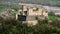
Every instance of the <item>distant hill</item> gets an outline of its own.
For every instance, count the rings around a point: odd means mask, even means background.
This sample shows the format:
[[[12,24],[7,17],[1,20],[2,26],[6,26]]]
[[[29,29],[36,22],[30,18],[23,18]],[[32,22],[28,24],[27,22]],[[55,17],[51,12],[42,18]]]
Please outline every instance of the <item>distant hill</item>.
[[[52,6],[56,6],[60,7],[60,0],[0,0],[1,1],[11,2],[15,2],[26,3],[36,4],[47,5]]]

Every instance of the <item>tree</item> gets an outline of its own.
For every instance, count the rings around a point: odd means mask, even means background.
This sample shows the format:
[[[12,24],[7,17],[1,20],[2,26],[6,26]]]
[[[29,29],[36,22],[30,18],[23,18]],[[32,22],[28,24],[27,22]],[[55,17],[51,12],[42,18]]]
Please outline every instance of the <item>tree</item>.
[[[51,13],[50,11],[48,15],[55,16],[55,14],[52,10]]]

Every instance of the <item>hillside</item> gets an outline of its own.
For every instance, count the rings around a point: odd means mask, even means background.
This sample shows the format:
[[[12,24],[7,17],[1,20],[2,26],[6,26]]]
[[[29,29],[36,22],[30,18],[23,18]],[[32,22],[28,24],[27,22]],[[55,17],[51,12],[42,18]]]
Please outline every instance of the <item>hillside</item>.
[[[1,1],[2,1],[6,2],[4,1],[9,2],[15,2],[26,3],[37,4],[47,5],[52,6],[56,6],[60,7],[60,0],[0,0]]]

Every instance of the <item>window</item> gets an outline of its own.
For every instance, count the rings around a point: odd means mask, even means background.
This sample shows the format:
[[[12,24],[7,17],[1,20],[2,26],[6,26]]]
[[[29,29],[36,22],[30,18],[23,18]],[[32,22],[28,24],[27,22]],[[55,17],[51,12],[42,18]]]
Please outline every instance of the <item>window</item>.
[[[33,11],[38,11],[38,8],[34,8]]]
[[[25,15],[27,15],[27,11],[24,11]]]
[[[45,12],[48,13],[48,11]]]

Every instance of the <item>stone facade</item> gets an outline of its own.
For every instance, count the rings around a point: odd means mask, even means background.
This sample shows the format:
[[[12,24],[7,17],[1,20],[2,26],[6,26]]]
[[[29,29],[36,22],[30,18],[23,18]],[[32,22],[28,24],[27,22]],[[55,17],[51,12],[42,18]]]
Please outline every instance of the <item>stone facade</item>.
[[[48,11],[45,9],[40,7],[32,6],[22,5],[22,12],[21,12],[23,16],[26,16],[26,21],[22,21],[29,24],[27,25],[36,25],[37,23],[36,16],[40,17],[41,16],[45,17],[46,19],[48,16]],[[20,13],[19,11],[16,15],[16,20],[18,20],[18,15],[20,15]]]

